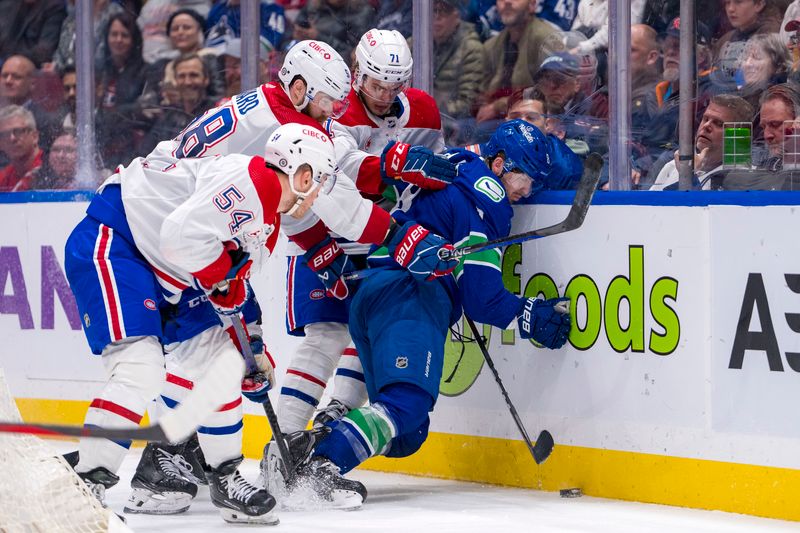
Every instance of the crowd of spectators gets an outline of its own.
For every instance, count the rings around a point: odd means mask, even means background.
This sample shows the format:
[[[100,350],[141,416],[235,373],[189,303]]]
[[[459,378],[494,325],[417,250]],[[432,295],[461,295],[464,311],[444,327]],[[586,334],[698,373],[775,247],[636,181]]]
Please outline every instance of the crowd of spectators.
[[[433,95],[440,109],[447,144],[462,145],[485,141],[501,121],[520,117],[565,141],[578,156],[609,152],[608,46],[608,0],[433,0]],[[195,117],[241,91],[240,0],[93,0],[96,130],[98,177],[138,155],[145,155],[161,140],[174,136]],[[800,167],[800,124],[795,135],[794,121],[800,112],[800,0],[705,0],[696,2],[694,131],[695,135],[694,186],[699,189],[794,189],[793,170]],[[86,180],[75,179],[77,146],[76,128],[75,0],[1,0],[5,21],[0,27],[0,191],[86,187]],[[643,190],[676,189],[679,109],[679,0],[631,0],[631,146],[631,188]],[[411,44],[412,0],[260,0],[260,82],[275,80],[284,53],[298,40],[317,39],[327,42],[350,61],[361,34],[373,27],[399,30]],[[726,123],[750,124],[749,154],[731,167],[724,158]]]

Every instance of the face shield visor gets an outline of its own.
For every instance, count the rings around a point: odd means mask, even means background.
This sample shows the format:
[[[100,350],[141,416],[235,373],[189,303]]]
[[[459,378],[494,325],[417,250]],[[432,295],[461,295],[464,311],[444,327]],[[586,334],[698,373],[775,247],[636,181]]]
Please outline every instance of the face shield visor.
[[[410,80],[403,82],[399,82],[393,83],[381,81],[366,76],[359,88],[360,93],[365,97],[379,104],[387,105],[393,103],[397,97],[404,91],[410,87]]]
[[[335,120],[341,118],[347,110],[350,101],[346,98],[338,100],[321,91],[318,91],[310,102],[316,106],[328,117]]]

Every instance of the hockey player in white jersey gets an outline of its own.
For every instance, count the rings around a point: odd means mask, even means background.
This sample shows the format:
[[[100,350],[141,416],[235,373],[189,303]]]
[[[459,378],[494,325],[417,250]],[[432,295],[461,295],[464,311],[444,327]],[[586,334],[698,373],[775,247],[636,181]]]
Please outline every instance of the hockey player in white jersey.
[[[238,153],[256,155],[261,141],[282,124],[297,123],[324,133],[321,123],[331,117],[338,117],[347,107],[347,95],[350,89],[350,72],[341,57],[327,44],[317,41],[303,41],[294,46],[287,54],[280,72],[280,83],[269,83],[235,96],[227,103],[209,111],[196,119],[173,139],[160,143],[147,159],[169,165],[184,159]],[[388,241],[391,219],[387,212],[361,197],[352,181],[340,174],[336,186],[329,195],[321,195],[311,208],[311,212],[300,218],[282,216],[282,230],[300,245],[296,253],[308,248],[315,248],[317,256],[332,259],[319,265],[318,274],[326,277],[333,291],[347,290],[340,278],[345,272],[330,254],[342,253],[331,246],[317,246],[328,234],[328,227],[350,240],[367,244]],[[153,509],[146,503],[174,492],[170,479],[192,498],[196,492],[195,482],[202,481],[202,476],[187,472],[185,460],[189,454],[157,444],[151,444],[143,455],[137,473],[154,472],[146,487],[155,497],[148,500],[144,487],[135,487],[128,510],[158,513],[179,512],[187,508],[188,504],[170,506],[162,504]],[[180,367],[170,366],[166,393],[161,395],[168,407],[178,404],[192,386],[192,381],[181,374]],[[429,154],[427,169],[436,164],[436,172],[443,180],[454,174],[453,164]],[[400,242],[409,231],[392,233]]]
[[[165,378],[163,347],[178,341],[183,352],[182,368],[202,386],[209,404],[220,408],[194,423],[210,430],[200,438],[208,468],[207,473],[212,501],[226,521],[275,524],[274,499],[268,492],[247,482],[238,472],[241,455],[241,431],[227,432],[228,427],[241,427],[241,391],[257,395],[269,387],[262,379],[243,379],[245,370],[241,354],[220,324],[195,331],[191,308],[211,308],[236,320],[249,295],[247,279],[252,265],[258,266],[269,257],[276,242],[281,215],[305,208],[334,184],[335,158],[330,138],[315,129],[293,123],[277,129],[269,139],[263,156],[230,155],[216,158],[186,159],[165,165],[161,161],[139,158],[110,177],[99,189],[82,220],[67,239],[65,266],[92,353],[99,355],[109,377],[101,393],[91,404],[84,423],[102,427],[137,427],[149,403],[162,391]],[[131,442],[90,439],[81,441],[76,472],[99,493],[118,482],[116,473]],[[179,302],[184,292],[200,288],[208,297],[186,306],[186,314],[175,317],[180,327],[165,328],[159,311],[165,302]],[[259,374],[271,375],[273,366],[262,350],[255,358]]]
[[[447,185],[433,172],[407,172],[406,168],[416,170],[437,162],[431,155],[444,149],[440,115],[434,99],[423,91],[409,87],[413,63],[408,43],[399,32],[373,29],[363,35],[354,53],[357,63],[353,85],[347,97],[347,111],[339,118],[326,124],[332,132],[340,168],[354,179],[361,194],[388,209],[393,205],[392,181],[399,178],[427,189],[439,189]],[[366,399],[363,372],[347,328],[348,304],[320,296],[319,283],[299,256],[289,261],[287,325],[290,334],[305,336],[287,371],[278,405],[279,422],[286,433],[304,429],[320,400],[326,385],[338,362],[334,382],[334,400],[316,416],[320,422],[343,415],[347,410],[360,406]],[[364,268],[368,245],[338,241],[356,268]]]

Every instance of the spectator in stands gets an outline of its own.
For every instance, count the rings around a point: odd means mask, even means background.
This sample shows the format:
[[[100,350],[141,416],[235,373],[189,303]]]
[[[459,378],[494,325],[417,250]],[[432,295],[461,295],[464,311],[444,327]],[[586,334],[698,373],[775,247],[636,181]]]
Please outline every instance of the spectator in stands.
[[[39,104],[33,100],[34,77],[36,69],[34,64],[29,58],[19,55],[14,55],[5,60],[0,71],[0,105],[16,105],[21,106],[30,111],[33,115],[38,129],[42,134],[38,141],[45,147],[50,141],[52,136],[52,116]]]
[[[576,55],[590,51],[598,52],[608,48],[608,0],[580,0],[577,11],[577,15],[572,24],[572,29],[582,32],[590,38],[579,44],[576,49],[570,51]],[[645,0],[630,0],[631,24],[640,23],[644,9]]]
[[[463,0],[435,0],[433,8],[434,14],[432,31],[434,44],[433,71],[433,95],[442,115],[442,120],[446,143],[450,145],[466,143],[471,137],[471,130],[475,126],[470,112],[483,84],[485,59],[483,46],[471,24],[461,22],[461,9],[464,5]]]
[[[569,31],[577,15],[578,0],[538,0],[536,4],[536,16],[541,19],[553,25],[556,30],[563,31]]]
[[[792,83],[785,83],[769,87],[762,95],[759,114],[759,124],[763,134],[763,140],[766,154],[759,154],[757,146],[753,153],[754,170],[738,170],[727,172],[717,187],[726,190],[766,190],[797,189],[797,180],[792,171],[784,171],[784,157],[788,154],[793,167],[798,164],[797,157],[800,147],[790,145],[797,140],[796,126],[790,126],[786,123],[794,123],[800,109],[800,89]],[[794,129],[796,134],[789,135]]]
[[[179,57],[194,54],[198,55],[205,64],[210,78],[208,93],[215,97],[221,97],[225,91],[223,75],[218,66],[218,58],[212,49],[203,49],[204,40],[203,29],[205,22],[203,17],[193,10],[184,8],[174,11],[170,16],[167,23],[167,34],[170,39],[174,52],[178,53]],[[139,100],[148,118],[155,118],[160,114],[159,105],[161,99],[160,88],[166,86],[176,86],[175,69],[174,70],[175,59],[160,59],[148,67],[147,72],[148,82],[146,91]]]
[[[708,191],[711,187],[711,178],[722,169],[723,141],[723,124],[727,122],[752,122],[754,109],[747,101],[735,95],[721,94],[711,98],[710,102],[703,115],[695,136],[694,172],[693,187]],[[662,156],[665,160],[663,166],[657,162],[653,167],[653,175],[661,167],[650,190],[672,190],[677,189],[679,178],[677,166],[678,150],[672,156],[667,152]],[[647,189],[647,183],[642,182],[639,187]]]
[[[487,90],[481,98],[476,120],[480,122],[498,119],[503,116],[508,104],[508,95],[515,89],[533,85],[534,78],[543,59],[541,52],[544,40],[555,32],[552,26],[531,14],[536,2],[529,0],[497,0],[497,8],[505,28],[497,35],[488,40],[484,45],[487,61],[486,86]]]
[[[56,110],[54,118],[51,125],[56,131],[61,130],[74,130],[76,126],[76,115],[77,77],[74,67],[66,67],[61,77],[63,92],[63,100],[61,106]]]
[[[141,54],[142,41],[140,31],[133,17],[125,13],[111,16],[105,35],[107,51],[103,59],[96,67],[96,90],[97,100],[96,127],[98,147],[104,165],[114,169],[119,164],[127,163],[132,156],[136,140],[141,138],[145,124],[142,120],[140,107],[137,100],[143,93],[146,87],[145,67]]]
[[[75,179],[77,162],[77,139],[73,131],[65,131],[57,135],[45,154],[43,164],[35,171],[32,182],[32,189],[43,189],[66,190],[74,189],[79,187]]]
[[[57,47],[51,61],[44,63],[42,69],[48,72],[56,71],[61,73],[66,67],[75,67],[75,43],[77,26],[76,13],[74,6],[74,0],[69,0],[71,7],[62,25]],[[93,11],[93,21],[95,49],[94,57],[96,62],[102,60],[106,52],[105,33],[109,20],[113,15],[123,13],[124,10],[121,5],[110,0],[94,0]]]
[[[211,5],[210,0],[148,0],[142,8],[137,19],[137,24],[142,32],[143,40],[143,58],[146,63],[153,63],[162,59],[173,59],[177,56],[167,34],[168,22],[171,15],[178,9],[192,9],[205,19],[209,12]]]
[[[567,137],[567,128],[558,114],[551,114],[547,108],[544,95],[535,87],[530,87],[525,89],[515,91],[509,98],[509,107],[505,116],[505,120],[521,119],[533,124],[543,132],[547,134],[551,134],[563,141],[575,153],[580,156],[586,156],[590,150],[589,145],[581,139]]]
[[[641,142],[655,158],[665,150],[673,151],[677,142],[677,131],[679,104],[679,76],[680,56],[679,52],[680,20],[676,18],[669,25],[662,43],[663,65],[663,80],[655,86],[655,92],[650,94],[651,101],[648,105],[657,110],[653,116],[649,126],[641,136]],[[719,92],[712,84],[708,74],[706,61],[709,57],[710,34],[706,26],[698,21],[696,25],[696,52],[698,73],[696,94],[697,102],[695,106],[698,123],[712,93]]]
[[[3,22],[0,26],[0,60],[16,55],[23,55],[29,58],[38,67],[51,60],[58,43],[62,24],[67,14],[63,0],[7,0],[1,3],[3,10]]]
[[[466,21],[474,24],[480,39],[483,42],[496,35],[503,29],[503,24],[500,19],[497,9],[496,0],[468,0],[468,5],[464,19]]]
[[[27,190],[31,188],[34,171],[42,165],[43,151],[38,147],[39,135],[35,120],[31,112],[19,105],[8,105],[0,109],[0,151],[6,154],[10,163],[0,170],[0,192],[14,192]]]
[[[727,33],[716,43],[714,51],[714,65],[716,74],[741,86],[741,79],[737,74],[741,59],[744,55],[746,43],[754,34],[777,33],[780,29],[779,22],[772,17],[766,16],[775,0],[726,0],[724,5],[727,18],[733,29]]]
[[[241,23],[240,0],[215,0],[206,20],[206,42],[209,47],[221,46],[229,39],[241,37]],[[259,0],[261,25],[260,32],[261,52],[265,58],[270,51],[281,50],[291,34],[282,6],[276,5],[273,0]]]
[[[741,69],[743,85],[738,93],[756,108],[761,95],[767,87],[786,82],[790,65],[789,49],[782,43],[778,34],[758,34],[751,37],[747,43],[742,60]]]
[[[661,56],[656,31],[648,25],[642,24],[636,24],[631,27],[631,51],[630,62],[632,103],[631,108],[631,127],[634,140],[640,141],[643,133],[650,127],[650,122],[657,109],[652,95],[655,94],[655,87],[661,79],[659,67],[659,61]]]
[[[785,37],[783,39],[784,31],[781,31],[782,41],[786,46],[789,52],[791,63],[788,78],[796,82],[800,81],[800,19],[792,19],[785,26]]]
[[[375,17],[375,9],[364,0],[310,0],[299,12],[294,22],[294,40],[298,41],[307,40],[320,40],[330,45],[344,58],[350,58],[352,52],[362,35],[371,28]]]
[[[412,33],[412,0],[378,0],[377,23],[375,27],[381,30],[396,30],[406,37],[411,37]]]
[[[140,146],[140,153],[150,153],[160,141],[174,137],[195,117],[199,116],[215,106],[215,99],[208,96],[209,76],[206,63],[196,54],[190,54],[176,59],[174,63],[176,85],[179,97],[177,105],[168,107],[155,123],[143,140]]]

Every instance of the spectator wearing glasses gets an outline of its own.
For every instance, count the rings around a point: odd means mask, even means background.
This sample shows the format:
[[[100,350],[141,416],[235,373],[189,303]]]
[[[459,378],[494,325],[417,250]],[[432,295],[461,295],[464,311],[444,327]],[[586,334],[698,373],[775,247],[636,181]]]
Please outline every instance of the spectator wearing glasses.
[[[33,99],[36,69],[34,63],[27,57],[20,55],[14,55],[5,60],[0,71],[0,105],[15,105],[22,106],[33,114],[37,127],[43,134],[40,140],[42,146],[46,146],[50,140],[49,134],[52,117],[42,106]]]
[[[65,131],[57,135],[45,154],[43,164],[35,171],[31,189],[69,190],[78,188],[75,179],[77,160],[77,139],[73,131]]]
[[[31,112],[19,105],[8,105],[0,109],[0,149],[8,158],[9,164],[0,169],[0,192],[12,192],[30,190],[36,169],[42,165],[43,151],[38,147],[39,135],[35,120]]]
[[[708,191],[711,187],[711,178],[722,169],[723,151],[723,125],[727,122],[749,122],[753,120],[754,109],[746,100],[734,95],[723,94],[713,96],[703,115],[695,136],[694,173],[693,179],[694,187]],[[659,172],[650,190],[677,190],[679,178],[677,164],[678,150],[671,156],[665,152],[663,159],[668,159]],[[653,167],[653,175],[659,165],[658,161]],[[640,183],[641,188],[646,188],[646,183]]]

